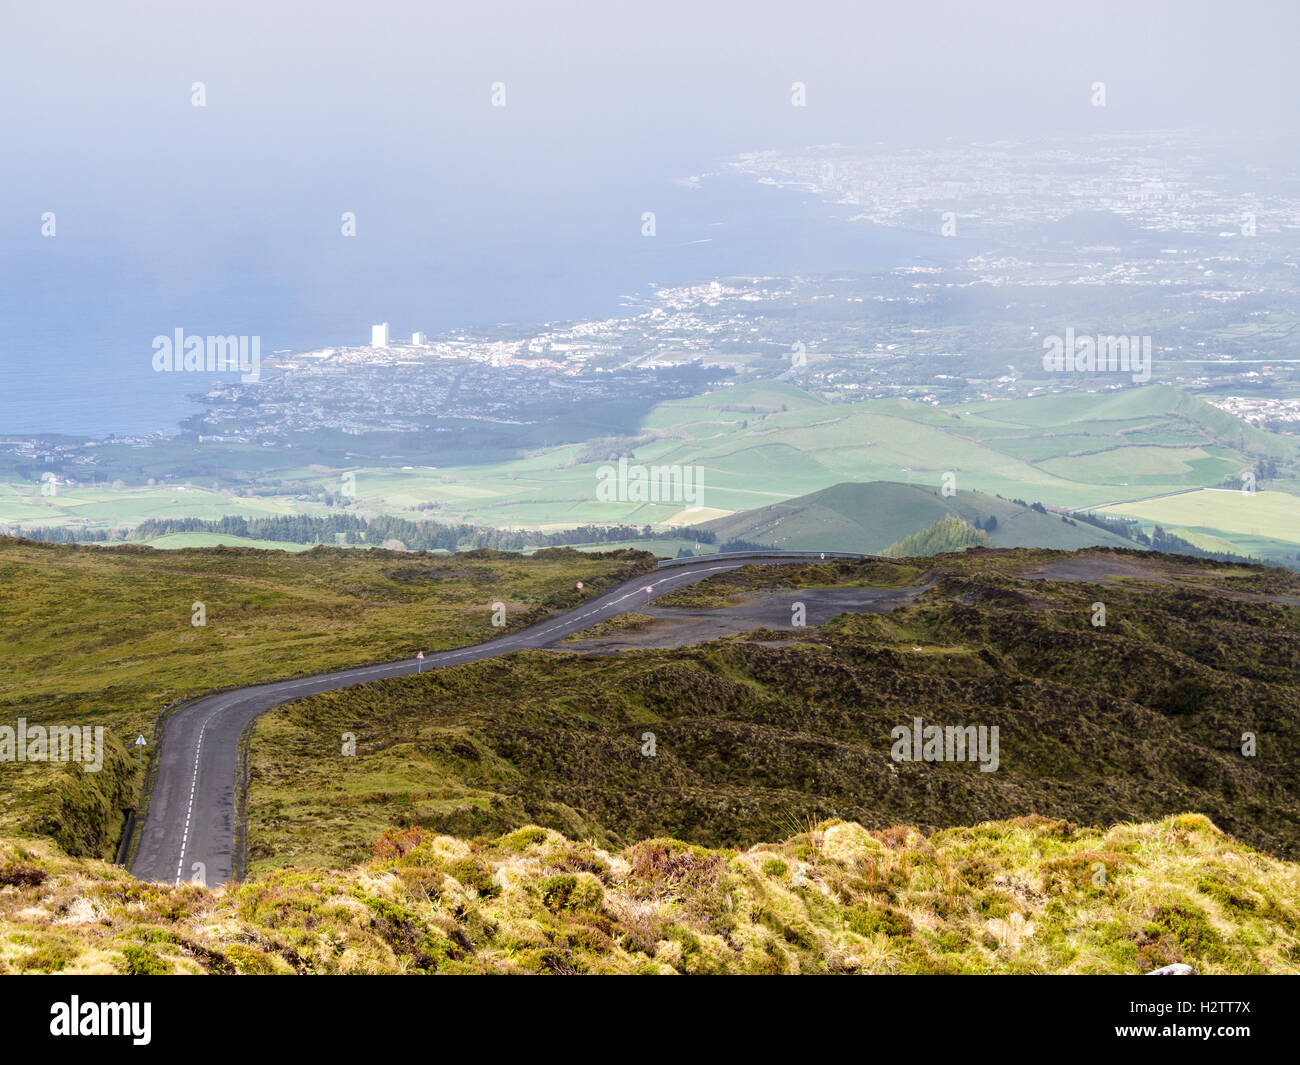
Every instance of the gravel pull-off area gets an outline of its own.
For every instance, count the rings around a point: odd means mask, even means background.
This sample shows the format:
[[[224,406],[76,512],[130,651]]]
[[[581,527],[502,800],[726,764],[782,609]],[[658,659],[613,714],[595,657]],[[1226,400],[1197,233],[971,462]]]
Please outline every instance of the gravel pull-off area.
[[[796,603],[803,603],[805,627],[820,625],[842,613],[885,613],[911,601],[929,586],[918,586],[913,588],[895,589],[840,588],[822,589],[807,588],[771,593],[759,593],[737,605],[697,609],[642,606],[637,613],[653,618],[653,622],[630,629],[588,639],[565,642],[564,649],[601,652],[654,648],[667,649],[703,643],[720,637],[751,632],[757,629],[796,633],[801,630],[793,624]]]

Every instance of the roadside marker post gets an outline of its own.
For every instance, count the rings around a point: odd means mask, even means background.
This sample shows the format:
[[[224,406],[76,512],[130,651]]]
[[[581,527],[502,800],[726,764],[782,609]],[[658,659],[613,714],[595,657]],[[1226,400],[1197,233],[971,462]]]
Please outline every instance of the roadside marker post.
[[[422,673],[422,666],[424,658],[424,653],[422,650],[418,652],[417,657],[418,664],[417,669],[417,673]]]
[[[138,763],[142,765],[143,757],[143,749],[147,742],[141,733],[133,744],[137,748]]]

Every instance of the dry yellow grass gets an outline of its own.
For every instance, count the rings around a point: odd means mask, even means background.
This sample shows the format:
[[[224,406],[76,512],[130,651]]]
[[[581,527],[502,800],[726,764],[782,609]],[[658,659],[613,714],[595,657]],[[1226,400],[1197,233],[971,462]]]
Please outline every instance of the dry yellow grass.
[[[1300,867],[1244,848],[1197,814],[1181,816],[1093,831],[1037,817],[942,831],[928,838],[907,827],[871,832],[854,823],[829,821],[780,844],[723,852],[666,840],[647,840],[615,854],[534,826],[486,842],[390,831],[376,844],[374,860],[347,871],[283,869],[246,883],[216,888],[146,884],[103,862],[67,858],[46,842],[0,844],[0,972],[465,973],[605,972],[610,973],[1138,973],[1179,960],[1204,973],[1294,973],[1300,970]]]

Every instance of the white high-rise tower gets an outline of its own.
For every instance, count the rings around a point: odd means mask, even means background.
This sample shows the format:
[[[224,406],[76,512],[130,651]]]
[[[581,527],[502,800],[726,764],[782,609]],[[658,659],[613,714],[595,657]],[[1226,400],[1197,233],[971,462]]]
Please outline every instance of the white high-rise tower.
[[[370,346],[375,347],[387,347],[389,344],[389,324],[386,322],[381,324],[372,326],[372,337]]]

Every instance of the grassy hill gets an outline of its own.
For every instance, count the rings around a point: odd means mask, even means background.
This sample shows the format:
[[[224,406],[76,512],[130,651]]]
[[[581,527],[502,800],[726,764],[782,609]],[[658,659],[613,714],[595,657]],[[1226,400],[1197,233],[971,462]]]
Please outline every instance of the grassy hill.
[[[745,567],[656,602],[659,607],[732,604],[758,594],[845,587],[930,587],[916,602],[887,614],[844,614],[818,629],[762,631],[686,648],[601,655],[531,651],[300,700],[263,716],[252,731],[248,806],[251,880],[218,888],[145,884],[97,860],[68,858],[54,838],[102,855],[111,844],[112,794],[86,795],[86,774],[1,765],[5,826],[0,845],[0,972],[1140,972],[1175,960],[1220,973],[1300,971],[1300,868],[1260,851],[1300,857],[1300,574],[1107,548],[1068,553],[1020,548],[915,559]],[[436,631],[424,646],[477,637],[479,599],[509,591],[521,615],[572,602],[575,565],[590,584],[610,581],[649,559],[551,551],[527,560],[485,551],[452,559],[385,552],[91,549],[0,540],[1,587],[24,591],[0,599],[10,660],[0,721],[102,711],[117,736],[123,787],[136,783],[121,740],[150,719],[164,694],[276,674],[307,656],[338,665]],[[999,767],[895,760],[892,730],[920,715],[929,724],[998,727]],[[185,633],[194,584],[208,594],[212,632]],[[340,757],[338,736],[356,734],[356,756]],[[218,623],[211,603],[239,612]]]
[[[1158,524],[1168,531],[1209,550],[1242,553],[1266,559],[1300,558],[1300,496],[1281,491],[1259,491],[1249,494],[1236,490],[1219,488],[1193,491],[1104,508],[1102,513],[1138,518],[1146,529]]]
[[[1278,481],[1262,486],[1293,492],[1300,484],[1300,447],[1294,439],[1256,429],[1187,393],[1156,384],[1109,394],[1075,393],[1009,401],[985,401],[943,408],[902,399],[837,404],[782,382],[759,382],[659,404],[627,431],[648,440],[631,449],[634,461],[646,465],[694,465],[703,469],[704,507],[732,511],[751,510],[851,481],[903,482],[938,489],[945,471],[956,471],[959,488],[1065,507],[1082,508],[1219,484],[1268,457],[1279,464]],[[683,503],[598,502],[596,496],[598,462],[584,460],[580,444],[535,451],[509,462],[446,468],[437,479],[423,471],[367,470],[357,481],[365,486],[359,507],[408,507],[422,501],[442,508],[428,513],[485,524],[554,526],[584,521],[681,522],[691,519]]]
[[[996,525],[988,534],[994,547],[1048,547],[1068,550],[1091,546],[1131,546],[1127,540],[1105,530],[1084,524],[1066,524],[1059,515],[1041,513],[1023,504],[974,491],[962,491],[944,498],[940,488],[893,482],[874,482],[865,484],[842,483],[808,495],[701,524],[721,541],[739,540],[785,550],[834,550],[876,553],[950,516],[984,529],[995,518]]]
[[[682,524],[802,497],[845,482],[892,482],[938,490],[945,472],[953,471],[960,489],[1070,508],[1099,507],[1219,485],[1265,463],[1277,472],[1259,486],[1271,491],[1300,494],[1300,446],[1294,438],[1257,429],[1189,394],[1158,384],[1101,394],[1075,393],[943,407],[896,398],[844,404],[779,381],[759,381],[658,404],[626,426],[622,446],[637,464],[699,466],[705,486],[700,511],[683,502],[603,501],[597,498],[598,472],[609,456],[596,458],[588,443],[538,447],[501,460],[438,467],[351,467],[359,491],[351,510],[501,527],[563,529],[587,523]],[[0,523],[103,526],[138,521],[147,516],[328,513],[316,496],[338,491],[340,470],[311,465],[278,471],[279,482],[261,485],[263,492],[292,484],[283,494],[242,497],[191,486],[123,490],[80,485],[53,499],[41,497],[35,484],[0,485]],[[1199,536],[1222,539],[1238,553],[1299,551],[1300,531],[1276,543],[1239,529],[1238,510],[1224,497],[1198,516]],[[883,542],[916,532],[927,521]]]
[[[727,607],[749,596],[782,593],[795,602],[802,588],[933,586],[914,604],[886,614],[845,614],[818,629],[760,631],[675,650],[633,650],[611,656],[554,651],[528,652],[303,699],[266,714],[253,729],[250,758],[248,867],[255,872],[289,864],[334,867],[356,862],[389,824],[467,836],[498,834],[532,822],[613,848],[661,834],[708,846],[743,846],[779,836],[792,819],[839,817],[877,829],[904,822],[932,829],[1037,813],[1097,826],[1196,810],[1250,844],[1300,857],[1300,574],[1109,549],[1077,553],[971,551],[928,559],[745,568],[656,600],[656,607]],[[918,717],[932,724],[997,726],[1001,761],[992,773],[966,763],[895,762],[891,730]],[[357,756],[341,758],[337,737],[355,733]],[[646,731],[656,736],[655,756],[641,753]],[[1105,627],[1093,626],[1098,601],[1106,607]],[[1255,753],[1242,752],[1246,732],[1255,736]]]
[[[41,544],[0,536],[0,630],[3,634],[4,668],[0,675],[0,724],[105,726],[106,766],[98,774],[59,764],[0,762],[0,832],[50,831],[73,853],[112,856],[126,808],[134,806],[142,771],[126,748],[139,732],[151,737],[159,712],[173,701],[214,689],[352,666],[479,641],[502,631],[491,627],[491,603],[504,602],[511,626],[534,620],[654,565],[651,554],[629,551],[600,555],[553,549],[526,558],[487,550],[447,556],[326,548],[297,552],[228,548],[158,550],[137,546],[99,547]],[[194,625],[194,604],[203,603],[205,625]]]
[[[0,842],[0,973],[1033,973],[1136,974],[1179,961],[1207,974],[1300,973],[1300,867],[1261,855],[1225,836],[1203,817],[1184,815],[1095,831],[1037,816],[923,835],[903,826],[875,832],[842,820],[813,824],[781,843],[759,843],[742,850],[716,850],[656,838],[612,851],[533,826],[493,839],[466,841],[412,829],[384,834],[367,864],[345,870],[276,872],[223,888],[143,884],[103,862],[67,859],[47,844]]]

